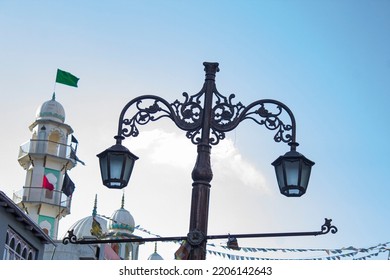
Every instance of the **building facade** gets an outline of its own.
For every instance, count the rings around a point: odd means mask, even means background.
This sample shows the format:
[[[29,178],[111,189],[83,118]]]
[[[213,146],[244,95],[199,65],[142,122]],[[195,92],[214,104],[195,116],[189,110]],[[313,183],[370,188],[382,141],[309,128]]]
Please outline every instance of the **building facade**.
[[[43,260],[45,245],[54,244],[54,241],[26,214],[4,193],[0,190],[0,259],[7,260]]]

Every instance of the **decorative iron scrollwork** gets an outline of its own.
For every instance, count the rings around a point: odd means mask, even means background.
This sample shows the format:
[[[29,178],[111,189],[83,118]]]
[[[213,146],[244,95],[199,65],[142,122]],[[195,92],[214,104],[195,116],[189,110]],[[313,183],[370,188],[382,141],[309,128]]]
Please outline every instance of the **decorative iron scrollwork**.
[[[212,119],[214,127],[223,126],[228,126],[233,123],[239,118],[240,114],[245,107],[241,102],[234,104],[232,102],[236,95],[232,94],[227,98],[222,95],[215,89],[214,94],[216,98],[215,106],[213,108],[213,115]]]
[[[70,243],[75,244],[77,243],[77,237],[78,236],[74,235],[74,231],[73,230],[69,230],[71,231],[68,231],[68,236],[64,237],[62,242],[66,245]]]
[[[264,125],[267,129],[277,131],[274,137],[274,141],[279,142],[283,142],[288,143],[294,141],[295,143],[295,122],[294,117],[290,114],[287,108],[278,102],[271,100],[265,101],[259,101],[250,105],[243,115],[242,119],[251,119],[260,125]],[[286,111],[290,118],[291,123],[286,123],[282,120],[281,115]],[[270,104],[274,105],[272,109],[271,106],[265,107]]]
[[[225,133],[234,129],[242,121],[248,119],[252,120],[258,124],[263,125],[270,130],[276,131],[274,138],[275,142],[295,143],[295,120],[293,115],[289,108],[281,102],[269,99],[258,100],[245,107],[241,102],[236,103],[232,102],[236,95],[231,94],[227,97],[219,93],[212,78],[208,80],[206,75],[206,80],[201,90],[197,93],[191,96],[185,92],[183,93],[184,101],[175,100],[173,103],[169,103],[164,99],[158,96],[148,95],[138,97],[129,102],[123,109],[120,117],[118,129],[118,136],[128,137],[130,136],[135,137],[139,135],[138,125],[145,125],[152,121],[156,121],[165,117],[170,118],[178,127],[186,132],[186,136],[195,144],[205,143],[208,139],[201,139],[205,135],[209,135],[208,144],[213,145],[217,145],[219,141],[225,138]],[[203,133],[204,129],[209,131]],[[131,115],[128,118],[124,115]]]
[[[219,97],[216,105],[213,109],[212,128],[215,130],[217,135],[223,135],[222,140],[224,137],[224,132],[230,131],[237,127],[239,123],[246,119],[250,119],[260,125],[264,125],[267,129],[277,131],[273,139],[277,142],[283,142],[287,143],[291,142],[295,142],[295,119],[288,107],[277,101],[268,99],[256,101],[248,106],[244,106],[241,102],[234,104],[232,102],[234,95],[230,95],[229,99],[225,98],[218,93],[215,95]],[[286,118],[290,123],[284,123]],[[288,116],[282,117],[283,113]]]
[[[277,142],[295,142],[295,120],[290,110],[283,104],[277,101],[267,99],[254,102],[248,106],[244,106],[241,102],[233,105],[234,93],[227,98],[222,95],[215,89],[213,94],[216,98],[212,112],[210,122],[210,134],[209,145],[215,145],[225,138],[225,133],[234,129],[242,121],[248,119],[252,120],[260,125],[264,125],[267,129],[277,131],[273,139]],[[145,125],[152,121],[156,121],[165,117],[169,118],[181,129],[187,131],[186,136],[195,144],[199,144],[202,127],[204,109],[202,106],[201,98],[204,94],[203,90],[196,94],[190,97],[186,92],[182,93],[185,98],[184,103],[177,100],[170,104],[162,98],[155,96],[142,96],[135,99],[126,106],[119,127],[118,135],[135,137],[139,135],[138,125]],[[129,118],[124,117],[128,110],[134,104],[136,112]],[[287,124],[284,119],[289,119]]]
[[[136,137],[139,135],[139,131],[137,125],[145,125],[151,121],[156,121],[164,117],[168,117],[172,119],[171,111],[169,107],[166,103],[159,98],[155,98],[152,96],[147,96],[139,98],[133,100],[132,104],[135,104],[136,109],[136,113],[130,118],[123,118],[121,122],[121,130],[119,135],[126,137],[133,136],[131,137]],[[147,101],[152,101],[152,105],[151,103]]]
[[[321,234],[326,234],[330,232],[333,234],[337,233],[338,229],[335,226],[331,225],[332,219],[329,219],[325,218],[325,222],[323,226],[322,224],[321,230]]]
[[[191,130],[199,126],[202,114],[203,109],[201,105],[200,97],[202,96],[202,91],[190,97],[185,91],[182,95],[185,97],[185,101],[182,103],[177,100],[170,105],[174,108],[175,113],[175,117],[179,127],[183,127],[186,130]]]
[[[200,134],[201,128],[203,110],[200,99],[203,93],[201,90],[197,95],[189,96],[186,92],[182,93],[185,98],[184,103],[177,100],[170,104],[165,100],[157,96],[148,95],[139,97],[129,102],[123,110],[119,122],[118,135],[126,137],[135,137],[139,135],[138,125],[145,125],[152,121],[156,121],[162,118],[167,117],[171,119],[180,129],[187,131],[186,136],[195,144],[199,143],[198,135]],[[132,116],[127,119],[125,115],[130,114],[133,112]]]

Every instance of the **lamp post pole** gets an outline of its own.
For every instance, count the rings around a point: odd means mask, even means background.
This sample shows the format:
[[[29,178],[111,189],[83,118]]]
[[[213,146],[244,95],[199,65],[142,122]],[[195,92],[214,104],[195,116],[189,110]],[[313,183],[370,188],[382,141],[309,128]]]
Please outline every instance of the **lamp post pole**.
[[[304,194],[308,185],[311,167],[315,164],[296,151],[296,128],[295,119],[290,109],[281,102],[270,99],[258,100],[245,107],[241,102],[233,103],[234,93],[227,98],[217,91],[215,80],[216,74],[219,70],[218,63],[204,62],[205,70],[205,81],[199,93],[191,96],[184,92],[185,101],[181,102],[177,100],[171,103],[158,96],[150,95],[139,96],[127,103],[120,114],[115,145],[99,154],[100,165],[103,184],[109,188],[120,189],[127,186],[133,167],[134,163],[138,158],[120,143],[127,137],[135,137],[139,135],[138,125],[144,125],[152,121],[156,121],[162,118],[169,118],[182,130],[187,131],[186,135],[197,147],[197,158],[192,174],[192,193],[189,232],[186,239],[191,246],[189,259],[196,260],[203,260],[206,256],[206,249],[210,188],[213,175],[210,162],[211,145],[217,145],[219,141],[225,138],[225,133],[234,129],[244,120],[248,119],[271,130],[276,131],[274,138],[275,142],[284,142],[290,145],[291,150],[271,164],[275,166],[276,175],[280,190],[283,195],[297,197]],[[287,118],[288,122],[283,121]],[[128,112],[132,110],[133,114]]]
[[[215,79],[216,73],[219,69],[217,63],[205,63],[206,78],[205,83],[204,106],[202,128],[201,140],[197,147],[197,158],[195,166],[192,172],[193,183],[189,232],[189,236],[188,237],[193,239],[192,242],[200,237],[199,243],[201,243],[190,252],[190,259],[197,260],[201,260],[205,259],[206,251],[206,241],[204,238],[207,233],[208,218],[210,186],[213,175],[210,162],[211,147],[209,143],[210,133],[210,129],[213,93],[215,86]]]

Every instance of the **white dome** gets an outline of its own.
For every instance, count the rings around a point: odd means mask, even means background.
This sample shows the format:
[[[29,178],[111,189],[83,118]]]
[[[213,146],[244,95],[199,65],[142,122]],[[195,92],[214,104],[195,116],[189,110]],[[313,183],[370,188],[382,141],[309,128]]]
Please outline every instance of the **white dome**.
[[[92,215],[84,218],[80,220],[73,224],[69,230],[73,230],[73,234],[78,238],[76,239],[83,238],[92,238],[90,237],[97,238],[91,233],[92,227],[93,229],[94,219],[100,226],[102,235],[106,235],[107,233],[107,221],[103,218],[99,216],[97,216],[97,194],[95,197],[94,205],[92,213]],[[96,226],[95,229],[96,231]]]
[[[156,252],[155,252],[149,256],[148,259],[149,260],[163,260],[163,258]]]
[[[89,216],[80,220],[73,224],[69,230],[73,230],[73,234],[79,239],[80,238],[92,237],[93,236],[91,232],[94,217],[99,224],[100,224],[102,231],[103,235],[107,233],[107,224],[106,220],[98,216],[92,217],[94,216]]]
[[[55,96],[53,93],[53,96],[51,100],[45,102],[37,109],[36,116],[36,120],[51,120],[59,122],[64,123],[65,119],[65,112],[63,107],[60,103],[55,100]]]
[[[112,231],[128,231],[132,233],[134,232],[135,222],[133,216],[130,214],[131,213],[122,207],[114,212],[111,217],[109,223],[109,230]]]
[[[115,211],[112,215],[109,222],[109,230],[111,233],[118,232],[128,233],[132,233],[134,232],[135,222],[133,217],[128,210],[124,209],[124,193],[122,196],[122,201],[121,208]]]
[[[155,248],[154,253],[149,256],[148,259],[149,260],[163,260],[163,259],[157,252],[157,241],[155,244]]]

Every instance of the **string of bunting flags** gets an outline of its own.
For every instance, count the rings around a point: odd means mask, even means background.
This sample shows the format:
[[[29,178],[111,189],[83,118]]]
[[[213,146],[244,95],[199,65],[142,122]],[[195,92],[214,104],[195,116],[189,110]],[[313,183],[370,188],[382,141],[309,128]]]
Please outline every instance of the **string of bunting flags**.
[[[269,253],[277,252],[288,253],[294,253],[321,252],[326,254],[326,256],[305,258],[270,258],[262,257],[246,256],[213,250],[208,250],[208,253],[224,258],[234,260],[339,260],[347,258],[355,260],[364,260],[372,258],[377,256],[382,253],[389,252],[390,255],[390,248],[389,246],[390,242],[385,243],[381,244],[367,248],[360,248],[350,247],[338,249],[299,249],[277,248],[260,248],[244,247],[240,247],[243,252],[248,253],[254,253],[258,252]],[[215,247],[220,247],[226,250],[233,250],[228,247],[221,245],[222,246],[217,246],[214,244],[208,244],[208,246]],[[360,255],[365,254],[362,256]]]
[[[239,249],[213,243],[207,243],[207,248],[206,250],[208,254],[230,260],[340,260],[344,259],[361,260],[367,260],[376,257],[380,254],[388,252],[389,256],[388,258],[390,261],[390,241],[366,248],[358,248],[351,246],[338,249],[312,248],[305,249],[299,248],[271,248],[249,247],[239,247]],[[320,256],[297,258],[298,257],[290,258],[282,258],[262,257],[254,256],[254,253],[300,253],[318,253],[322,255]],[[161,238],[161,236],[152,232],[138,225],[134,227],[134,229],[155,237]],[[182,241],[161,241],[164,242],[172,242],[180,245]],[[107,219],[112,219],[102,215],[98,215]],[[242,254],[237,254],[239,250]]]

